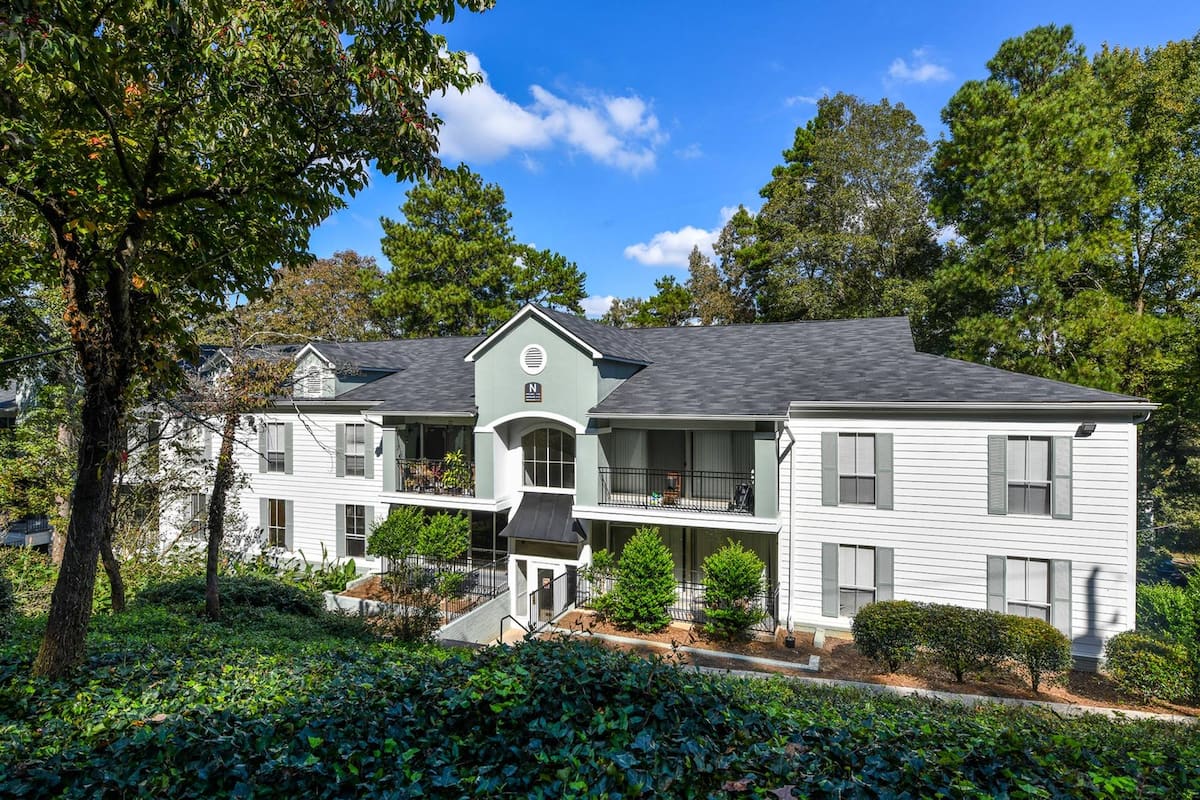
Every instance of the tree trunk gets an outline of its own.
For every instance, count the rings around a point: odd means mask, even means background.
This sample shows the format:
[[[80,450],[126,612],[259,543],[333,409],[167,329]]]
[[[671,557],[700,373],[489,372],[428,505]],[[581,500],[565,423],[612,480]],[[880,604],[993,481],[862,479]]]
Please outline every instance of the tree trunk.
[[[116,463],[115,447],[121,414],[120,391],[113,383],[88,382],[82,410],[82,427],[77,459],[76,481],[62,563],[52,597],[46,630],[33,669],[36,675],[51,677],[60,676],[82,661],[85,653],[86,635],[91,612],[99,552],[107,525]]]
[[[52,522],[52,537],[50,551],[51,561],[57,566],[61,565],[65,548],[66,538],[66,530],[64,526],[64,521],[69,520],[71,513],[71,505],[69,496],[57,496],[55,502],[58,518]],[[59,424],[57,434],[57,440],[61,453],[70,452],[74,445],[72,429],[67,424]]]
[[[118,562],[115,557],[112,547],[113,523],[110,517],[100,547],[100,554],[102,563],[111,588],[111,608],[114,613],[122,613],[126,607],[126,598],[125,587]]]
[[[238,413],[229,413],[224,417],[219,455],[217,462],[212,495],[208,506],[205,612],[208,619],[215,621],[220,618],[220,597],[217,577],[219,553],[222,540],[227,494],[233,483],[234,471],[232,452],[239,417]]]

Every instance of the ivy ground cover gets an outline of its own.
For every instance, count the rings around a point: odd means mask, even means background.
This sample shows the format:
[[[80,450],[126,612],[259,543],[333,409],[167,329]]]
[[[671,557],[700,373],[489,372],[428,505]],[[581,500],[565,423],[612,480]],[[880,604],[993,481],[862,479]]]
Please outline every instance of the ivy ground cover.
[[[777,679],[754,681],[709,676],[575,641],[543,641],[473,653],[381,643],[352,621],[240,608],[220,624],[201,623],[190,608],[143,604],[122,615],[95,619],[89,661],[73,679],[49,682],[27,675],[41,622],[25,619],[0,652],[0,796],[29,797],[646,797],[878,797],[1049,798],[1200,797],[1200,737],[1191,727],[1093,717],[1063,719],[1041,711],[992,707],[977,709],[813,687]]]

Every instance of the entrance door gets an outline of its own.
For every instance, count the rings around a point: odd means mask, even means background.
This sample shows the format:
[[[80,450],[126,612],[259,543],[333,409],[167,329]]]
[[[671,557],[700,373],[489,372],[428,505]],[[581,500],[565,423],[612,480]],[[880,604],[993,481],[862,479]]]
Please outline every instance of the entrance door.
[[[554,615],[554,573],[552,569],[538,568],[537,573],[537,583],[538,587],[536,600],[537,606],[536,619],[538,623],[549,623]]]

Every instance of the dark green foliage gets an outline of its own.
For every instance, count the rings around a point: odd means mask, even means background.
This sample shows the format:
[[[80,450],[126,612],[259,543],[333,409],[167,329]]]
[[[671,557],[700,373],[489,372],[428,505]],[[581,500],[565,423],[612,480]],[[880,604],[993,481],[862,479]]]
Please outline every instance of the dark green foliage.
[[[1003,615],[989,610],[965,608],[959,606],[934,604],[927,607],[925,644],[933,660],[951,672],[957,682],[962,682],[967,672],[977,672],[993,665],[1003,657]]]
[[[425,556],[446,560],[454,560],[464,556],[470,545],[471,532],[469,515],[461,513],[452,514],[441,512],[428,519],[422,531],[419,553]]]
[[[1185,647],[1129,630],[1108,640],[1105,649],[1105,670],[1114,680],[1122,691],[1146,701],[1155,698],[1168,701],[1187,700],[1190,690],[1188,655]]]
[[[882,601],[869,604],[859,610],[852,623],[852,632],[856,649],[863,655],[885,666],[888,672],[895,672],[913,660],[924,638],[927,624],[927,607],[910,601]]]
[[[223,606],[239,606],[247,608],[270,609],[283,613],[305,616],[317,616],[323,611],[322,599],[317,595],[276,579],[251,575],[239,576],[226,576],[219,579]],[[203,576],[191,576],[170,582],[148,587],[137,596],[137,601],[143,604],[167,606],[181,606],[204,605],[205,583]]]
[[[1190,685],[1189,695],[1194,699],[1200,699],[1200,571],[1193,571],[1184,587],[1163,583],[1138,586],[1137,605],[1137,623],[1140,631],[1148,633],[1166,642],[1183,647],[1187,652],[1187,675]]]
[[[1033,691],[1038,692],[1044,677],[1056,682],[1062,682],[1073,665],[1070,639],[1046,620],[1009,615],[1003,615],[1003,636],[1004,656],[1016,662],[1028,677]]]
[[[617,625],[645,632],[659,630],[671,623],[667,608],[676,601],[676,588],[673,559],[669,550],[663,542],[656,527],[639,528],[624,547],[618,564],[616,577],[612,591],[601,597],[597,605],[598,611]]]
[[[18,640],[0,647],[0,795],[16,797],[119,797],[225,798],[503,797],[540,798],[623,797],[705,798],[728,796],[726,784],[744,781],[745,797],[773,797],[772,790],[793,784],[811,798],[909,797],[1186,798],[1200,790],[1200,741],[1183,726],[1095,717],[1061,718],[1049,712],[993,706],[969,707],[810,686],[781,679],[749,681],[704,675],[578,642],[544,641],[472,653],[419,649],[363,640],[361,629],[329,629],[342,621],[230,611],[223,623],[207,623],[157,607],[141,606],[122,616],[98,616],[85,668],[67,680],[47,681],[28,677],[28,650],[40,630],[24,622]]]
[[[0,577],[0,641],[7,637],[10,620],[15,610],[15,593],[11,582],[1,574]]]
[[[726,640],[741,636],[766,616],[765,611],[755,606],[755,602],[764,589],[763,572],[765,565],[754,553],[731,539],[727,544],[704,560],[703,565],[704,577],[705,631]]]
[[[386,519],[379,523],[368,536],[367,547],[367,555],[383,557],[391,561],[400,561],[418,552],[421,534],[425,524],[424,512],[418,506],[401,506],[393,509]]]

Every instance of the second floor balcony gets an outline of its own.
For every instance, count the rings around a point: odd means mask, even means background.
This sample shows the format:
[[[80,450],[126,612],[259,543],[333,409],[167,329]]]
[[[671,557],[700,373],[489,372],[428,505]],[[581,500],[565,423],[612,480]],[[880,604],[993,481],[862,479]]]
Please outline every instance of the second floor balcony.
[[[404,493],[446,495],[474,497],[476,484],[475,464],[467,462],[459,453],[458,457],[448,457],[444,459],[397,459],[396,463],[397,491]]]
[[[628,467],[600,467],[600,505],[640,508],[657,508],[693,512],[708,512],[750,515],[754,513],[754,472],[730,471],[680,470]]]

